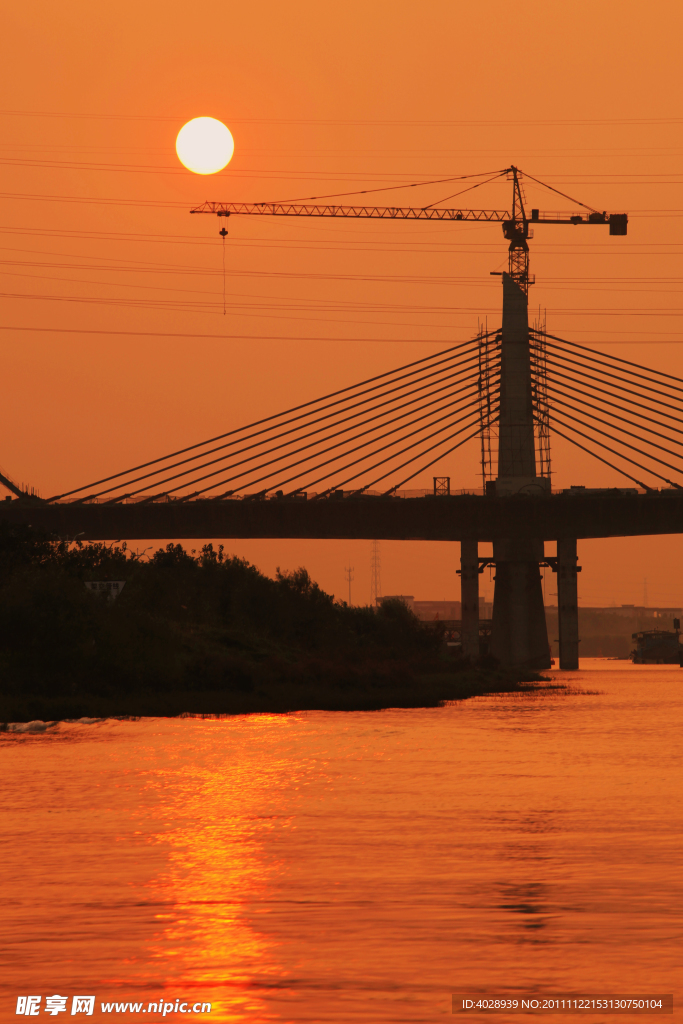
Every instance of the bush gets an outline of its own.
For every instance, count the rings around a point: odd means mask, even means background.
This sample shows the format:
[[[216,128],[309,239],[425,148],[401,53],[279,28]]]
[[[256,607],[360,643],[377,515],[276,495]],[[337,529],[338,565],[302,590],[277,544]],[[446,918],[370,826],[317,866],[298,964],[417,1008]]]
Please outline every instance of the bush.
[[[453,694],[454,668],[442,662],[440,632],[420,622],[400,600],[386,600],[378,610],[349,607],[322,591],[303,567],[268,578],[243,559],[226,556],[223,547],[204,546],[197,554],[171,543],[145,560],[121,547],[98,544],[67,545],[27,530],[0,526],[0,719],[112,714],[175,714],[185,711],[237,711],[434,705]],[[126,585],[115,601],[85,588],[85,581],[125,579]],[[466,686],[484,684],[476,674]],[[432,684],[425,683],[425,673],[433,675]]]

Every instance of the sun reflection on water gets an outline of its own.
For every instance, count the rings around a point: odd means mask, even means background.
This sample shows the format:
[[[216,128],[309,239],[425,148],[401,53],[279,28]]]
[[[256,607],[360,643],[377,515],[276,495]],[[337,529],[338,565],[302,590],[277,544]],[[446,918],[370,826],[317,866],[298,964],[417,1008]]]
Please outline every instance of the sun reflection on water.
[[[274,955],[277,944],[254,924],[254,919],[267,914],[272,880],[280,867],[272,852],[274,834],[291,826],[291,817],[278,812],[279,794],[283,789],[283,776],[290,793],[300,771],[291,761],[260,759],[257,742],[250,752],[241,747],[238,755],[230,751],[210,765],[200,766],[201,756],[190,765],[168,766],[154,772],[148,783],[161,796],[157,814],[165,822],[183,822],[170,830],[162,829],[148,836],[148,842],[168,845],[167,869],[147,884],[149,896],[165,908],[154,915],[161,927],[149,949],[151,963],[162,961],[165,987],[169,997],[180,992],[212,1004],[211,1021],[273,1020],[260,990],[286,986],[285,972]],[[261,731],[272,733],[273,725],[284,723],[273,716],[259,716]],[[214,753],[217,747],[214,729],[206,746]]]

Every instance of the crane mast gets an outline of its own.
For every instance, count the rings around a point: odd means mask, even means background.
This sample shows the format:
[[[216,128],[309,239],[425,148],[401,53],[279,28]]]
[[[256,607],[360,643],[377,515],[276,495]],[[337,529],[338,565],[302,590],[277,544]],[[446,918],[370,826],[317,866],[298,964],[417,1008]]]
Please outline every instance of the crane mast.
[[[503,230],[505,238],[509,240],[509,263],[508,274],[527,295],[529,286],[534,283],[529,274],[529,253],[528,238],[533,237],[526,215],[524,203],[525,199],[518,169],[513,166],[508,171],[508,178],[512,180],[513,185],[512,194],[512,215],[510,219],[503,222]]]

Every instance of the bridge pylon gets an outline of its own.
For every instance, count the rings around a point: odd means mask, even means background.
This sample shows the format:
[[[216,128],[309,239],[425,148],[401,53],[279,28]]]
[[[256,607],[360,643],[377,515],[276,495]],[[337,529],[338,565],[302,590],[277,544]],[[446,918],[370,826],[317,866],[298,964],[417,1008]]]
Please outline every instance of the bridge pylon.
[[[503,299],[499,421],[498,474],[495,484],[495,495],[502,497],[526,493],[541,497],[550,493],[550,478],[537,475],[531,375],[527,293],[508,273],[503,276]],[[490,651],[503,665],[532,669],[547,669],[551,664],[539,563],[544,560],[544,542],[512,534],[507,537],[495,540],[493,546],[493,560],[496,570]]]

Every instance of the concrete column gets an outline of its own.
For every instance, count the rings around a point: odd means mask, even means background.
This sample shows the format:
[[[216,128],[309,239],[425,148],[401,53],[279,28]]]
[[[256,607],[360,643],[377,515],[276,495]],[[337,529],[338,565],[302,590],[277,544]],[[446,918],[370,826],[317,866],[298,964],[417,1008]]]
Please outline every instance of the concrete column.
[[[508,274],[503,274],[503,298],[499,428],[498,478],[513,478],[523,481],[533,480],[536,476],[530,360],[527,298],[524,292]]]
[[[462,630],[461,634],[463,655],[473,660],[477,660],[479,656],[479,577],[478,540],[462,540],[461,545],[461,614]]]
[[[539,563],[543,558],[543,541],[511,538],[494,541],[493,554],[496,566],[491,647],[491,653],[505,666],[539,671],[550,667],[550,656]]]
[[[577,580],[577,541],[573,538],[564,538],[557,541],[558,623],[559,631],[560,669],[575,670],[579,668],[578,593]]]
[[[503,302],[501,360],[497,496],[511,500],[540,501],[549,490],[549,481],[536,476],[535,448],[530,359],[527,295],[508,274],[503,274]],[[492,631],[490,650],[502,665],[521,669],[538,670],[551,667],[539,563],[543,558],[543,541],[531,538],[509,537],[494,541],[493,553],[496,569]],[[527,499],[511,498],[522,493],[530,495]]]

